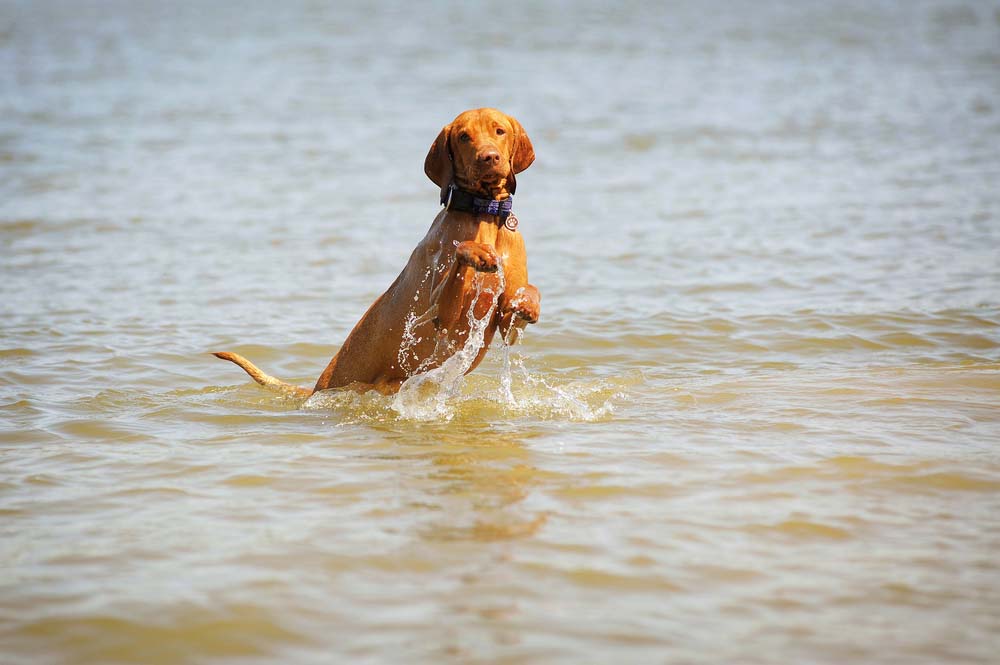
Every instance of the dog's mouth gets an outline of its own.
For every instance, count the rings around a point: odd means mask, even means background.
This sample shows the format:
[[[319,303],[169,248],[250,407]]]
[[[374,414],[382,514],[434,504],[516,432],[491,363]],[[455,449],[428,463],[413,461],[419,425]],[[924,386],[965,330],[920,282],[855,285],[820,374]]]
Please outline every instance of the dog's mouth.
[[[476,182],[478,188],[481,193],[488,195],[492,198],[496,198],[506,192],[507,175],[500,173],[488,173],[480,175]]]

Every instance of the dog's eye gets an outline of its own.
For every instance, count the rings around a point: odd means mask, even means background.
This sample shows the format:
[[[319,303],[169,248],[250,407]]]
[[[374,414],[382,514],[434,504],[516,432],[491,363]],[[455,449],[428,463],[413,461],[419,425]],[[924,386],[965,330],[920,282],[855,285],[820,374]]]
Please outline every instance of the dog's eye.
[[[461,142],[466,142],[470,141],[470,137],[468,133],[462,132],[459,138]]]
[[[497,128],[496,129],[496,134],[499,136],[501,136],[505,134],[506,133],[504,129],[499,127]]]

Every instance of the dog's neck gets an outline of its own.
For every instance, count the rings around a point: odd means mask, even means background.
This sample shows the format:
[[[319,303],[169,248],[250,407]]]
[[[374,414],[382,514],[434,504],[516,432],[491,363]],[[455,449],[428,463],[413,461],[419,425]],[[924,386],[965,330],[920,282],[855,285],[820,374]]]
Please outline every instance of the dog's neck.
[[[512,196],[508,195],[503,199],[489,198],[483,198],[473,193],[462,189],[453,183],[441,191],[441,203],[447,211],[465,212],[477,215],[485,215],[496,216],[498,224],[505,224],[512,216]]]

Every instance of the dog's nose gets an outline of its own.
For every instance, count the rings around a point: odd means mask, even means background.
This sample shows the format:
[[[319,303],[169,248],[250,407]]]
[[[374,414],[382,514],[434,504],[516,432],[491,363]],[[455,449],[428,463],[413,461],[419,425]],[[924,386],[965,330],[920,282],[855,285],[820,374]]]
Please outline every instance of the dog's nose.
[[[495,148],[487,148],[478,153],[477,157],[479,161],[487,165],[492,165],[499,164],[500,160],[500,154]]]

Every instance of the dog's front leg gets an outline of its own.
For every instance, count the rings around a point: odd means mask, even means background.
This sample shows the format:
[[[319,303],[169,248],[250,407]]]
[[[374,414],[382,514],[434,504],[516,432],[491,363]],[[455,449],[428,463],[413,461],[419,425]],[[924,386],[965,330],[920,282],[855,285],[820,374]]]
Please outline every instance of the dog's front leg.
[[[488,244],[474,241],[463,241],[456,246],[456,261],[459,266],[468,266],[478,272],[497,273],[500,259],[494,247]]]
[[[439,329],[454,331],[460,327],[460,320],[463,316],[463,304],[472,286],[472,277],[476,272],[493,273],[497,272],[500,259],[495,249],[490,245],[473,241],[464,241],[457,245],[452,265],[447,271],[445,279],[434,290],[431,302],[437,306],[436,321]]]
[[[503,341],[507,344],[513,344],[519,341],[520,335],[527,324],[537,322],[540,315],[540,297],[539,290],[528,282],[527,259],[523,238],[520,233],[507,231],[503,229],[499,238],[504,259],[505,284],[504,291],[499,299],[497,313],[497,325]]]
[[[512,291],[505,292],[501,297],[498,310],[499,322],[499,328],[502,338],[506,344],[514,344],[519,341],[521,332],[526,326],[537,322],[540,315],[540,293],[535,285],[527,284]]]

